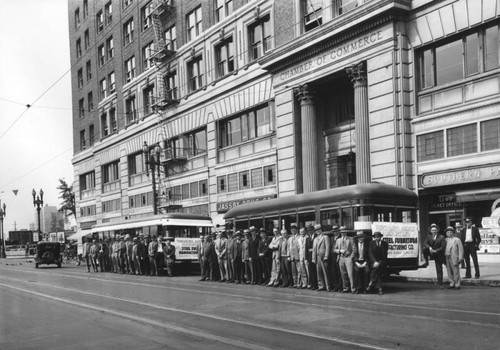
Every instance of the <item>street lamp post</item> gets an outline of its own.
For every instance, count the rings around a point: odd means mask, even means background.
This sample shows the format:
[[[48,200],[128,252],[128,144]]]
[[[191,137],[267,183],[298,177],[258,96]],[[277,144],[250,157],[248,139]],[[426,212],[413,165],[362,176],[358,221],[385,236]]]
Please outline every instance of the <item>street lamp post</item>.
[[[6,215],[6,204],[4,203],[2,207],[1,202],[0,200],[0,210],[1,234],[0,239],[1,237],[0,258],[5,259],[3,258],[6,258],[5,241],[4,230],[3,222]]]
[[[43,194],[44,194],[42,189],[40,189],[38,197],[34,188],[32,191],[33,201],[34,206],[37,210],[38,218],[38,240],[41,240],[41,229],[40,212],[43,205]]]
[[[159,179],[160,173],[161,164],[160,159],[161,147],[157,144],[152,153],[146,141],[144,141],[143,150],[146,168],[146,174],[149,178],[149,170],[151,170],[152,178],[153,202],[153,211],[154,215],[158,215],[158,207],[157,198],[156,183],[155,170]]]

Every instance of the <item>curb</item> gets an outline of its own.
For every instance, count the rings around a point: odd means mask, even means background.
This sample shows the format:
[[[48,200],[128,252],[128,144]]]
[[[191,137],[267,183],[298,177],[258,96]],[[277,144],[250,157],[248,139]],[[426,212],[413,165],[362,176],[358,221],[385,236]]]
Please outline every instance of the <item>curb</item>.
[[[461,279],[461,285],[466,286],[481,286],[496,287],[500,287],[500,280],[491,280]],[[401,282],[411,282],[432,283],[437,283],[437,279],[433,278],[417,277],[393,276],[389,278],[390,281]],[[445,282],[442,283],[446,284]]]

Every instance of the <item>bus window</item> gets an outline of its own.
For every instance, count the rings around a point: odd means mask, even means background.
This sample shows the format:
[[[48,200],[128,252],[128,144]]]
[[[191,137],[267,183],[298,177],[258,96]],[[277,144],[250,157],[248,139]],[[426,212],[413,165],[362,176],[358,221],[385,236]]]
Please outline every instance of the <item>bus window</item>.
[[[352,212],[352,208],[350,207],[345,207],[341,208],[341,226],[345,226],[350,229],[354,228],[353,227]]]
[[[374,221],[383,222],[391,222],[395,221],[394,209],[396,209],[394,207],[390,206],[391,207],[385,206],[374,206]]]
[[[310,224],[313,225],[315,225],[316,221],[315,212],[313,211],[309,212],[303,212],[298,214],[298,222],[299,228],[305,227]]]
[[[333,209],[329,209],[321,210],[320,212],[320,216],[321,224],[326,230],[330,230],[334,225],[340,226],[340,212],[339,208],[335,208]]]
[[[273,216],[271,217],[265,217],[264,222],[264,227],[268,235],[271,235],[273,230],[273,228],[279,228],[279,217],[277,216]]]
[[[244,219],[246,220],[237,220],[236,223],[236,230],[240,230],[242,231],[249,228],[248,221],[248,220]]]
[[[396,222],[401,222],[405,223],[412,222],[416,222],[416,209],[410,208],[396,208]]]
[[[251,219],[250,218],[250,223],[249,227],[253,226],[259,229],[263,227],[263,221],[264,223],[262,216],[261,218]]]
[[[281,225],[280,229],[285,229],[289,230],[290,228],[291,223],[295,223],[297,222],[296,213],[288,213],[286,214],[281,214]]]
[[[373,206],[362,205],[360,206],[353,207],[354,211],[354,221],[373,221]]]

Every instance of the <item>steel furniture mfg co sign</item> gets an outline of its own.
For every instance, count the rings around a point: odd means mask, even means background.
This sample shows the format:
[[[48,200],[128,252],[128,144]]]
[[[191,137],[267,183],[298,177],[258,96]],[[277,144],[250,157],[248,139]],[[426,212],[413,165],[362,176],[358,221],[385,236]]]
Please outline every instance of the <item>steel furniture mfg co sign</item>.
[[[500,165],[495,166],[483,167],[456,171],[434,174],[422,175],[421,182],[422,187],[426,188],[440,186],[451,185],[471,182],[493,180],[500,179]]]

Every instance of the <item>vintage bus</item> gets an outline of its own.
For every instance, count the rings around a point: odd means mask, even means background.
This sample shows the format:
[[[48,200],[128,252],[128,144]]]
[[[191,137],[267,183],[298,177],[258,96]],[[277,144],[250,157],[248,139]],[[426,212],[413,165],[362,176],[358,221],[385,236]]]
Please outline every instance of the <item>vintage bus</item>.
[[[384,238],[389,244],[388,273],[396,273],[402,270],[416,270],[419,265],[419,234],[417,224],[418,197],[414,192],[405,188],[386,184],[373,182],[329,189],[310,193],[283,197],[240,205],[228,211],[224,217],[228,226],[236,230],[240,230],[253,226],[259,228],[263,227],[270,234],[273,228],[289,228],[291,223],[296,223],[301,227],[320,223],[327,232],[335,225],[348,227],[351,231],[351,235],[355,235],[355,230],[362,229],[370,236],[373,231],[383,232]]]
[[[198,262],[197,249],[200,234],[204,234],[209,233],[213,225],[212,221],[210,217],[196,214],[174,213],[168,213],[134,219],[122,220],[93,226],[91,231],[93,236],[105,239],[128,234],[132,237],[136,237],[141,233],[145,236],[162,236],[165,238],[173,238],[173,244],[176,249],[176,262]]]

